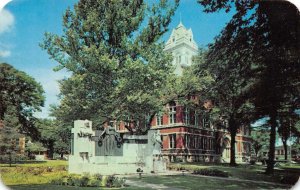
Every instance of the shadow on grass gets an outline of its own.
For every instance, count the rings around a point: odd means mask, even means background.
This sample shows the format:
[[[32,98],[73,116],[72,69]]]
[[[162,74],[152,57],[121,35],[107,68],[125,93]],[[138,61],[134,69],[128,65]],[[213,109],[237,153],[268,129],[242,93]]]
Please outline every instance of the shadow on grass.
[[[49,189],[58,190],[69,190],[73,189],[88,190],[100,190],[98,189],[107,190],[115,189],[130,190],[150,190],[146,188],[133,187],[115,188],[106,188],[100,187],[102,188],[96,187],[85,187],[67,186],[61,186],[49,184],[33,184],[27,185],[23,184],[25,185],[12,185],[7,187],[11,189],[12,190],[51,190]]]
[[[221,179],[213,179],[191,176],[152,176],[150,177],[146,177],[142,179],[143,182],[151,184],[164,184],[165,186],[186,189],[191,189],[195,190],[202,189],[216,189],[228,190],[255,189],[286,189],[287,187],[285,186],[268,184],[260,183],[245,182]]]
[[[23,184],[25,185],[15,185],[7,186],[12,190],[51,190],[49,189],[58,190],[69,190],[73,189],[88,190],[99,190],[99,186],[98,188],[94,187],[84,187],[66,186],[62,186],[47,184],[31,184],[27,185]]]
[[[14,167],[19,165],[28,164],[44,164],[48,162],[46,161],[39,161],[33,160],[30,160],[26,161],[20,161],[14,162],[10,165],[13,165],[10,167]],[[9,167],[9,162],[1,162],[0,165],[1,163],[0,167]]]

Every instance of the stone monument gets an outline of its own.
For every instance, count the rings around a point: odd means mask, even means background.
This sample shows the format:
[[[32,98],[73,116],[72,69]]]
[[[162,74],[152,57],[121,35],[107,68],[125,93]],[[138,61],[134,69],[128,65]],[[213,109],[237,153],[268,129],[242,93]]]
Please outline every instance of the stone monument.
[[[166,172],[166,161],[162,159],[161,152],[161,140],[159,131],[155,130],[149,130],[147,135],[137,135],[121,134],[111,127],[106,128],[103,130],[92,130],[92,122],[87,120],[76,120],[72,129],[71,146],[71,153],[69,157],[69,173],[81,174],[85,173],[94,174],[98,173],[103,175],[122,174],[129,174],[136,173],[139,168],[145,173],[156,172]]]

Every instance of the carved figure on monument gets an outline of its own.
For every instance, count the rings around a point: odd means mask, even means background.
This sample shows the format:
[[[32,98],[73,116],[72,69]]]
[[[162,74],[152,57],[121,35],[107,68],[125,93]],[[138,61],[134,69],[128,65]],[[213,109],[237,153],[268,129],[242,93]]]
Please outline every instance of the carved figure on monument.
[[[119,135],[115,130],[115,129],[111,127],[106,127],[101,133],[95,140],[98,141],[98,146],[102,147],[103,145],[103,154],[106,156],[112,156],[115,154],[115,150],[116,148],[120,148],[122,144],[122,139]]]
[[[159,132],[160,131],[156,131],[152,136],[151,140],[153,143],[154,148],[153,150],[153,154],[161,154],[161,150],[162,146],[161,136]]]

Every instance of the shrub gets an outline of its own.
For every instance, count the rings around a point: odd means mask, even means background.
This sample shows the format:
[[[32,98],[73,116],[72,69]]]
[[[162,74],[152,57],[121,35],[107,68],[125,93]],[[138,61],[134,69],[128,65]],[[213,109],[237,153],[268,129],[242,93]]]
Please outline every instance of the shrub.
[[[250,164],[253,165],[257,162],[254,160],[250,160]]]
[[[101,187],[102,185],[102,181],[100,180],[94,179],[89,180],[89,183],[87,185],[87,186],[92,187]]]
[[[212,169],[197,169],[193,171],[193,174],[201,175],[212,176],[225,177],[229,177],[229,173],[228,172],[220,171],[222,170]]]
[[[100,174],[94,174],[93,177],[94,178],[97,180],[102,181],[103,176]]]
[[[281,176],[280,182],[284,184],[288,184],[292,185],[296,184],[299,178],[299,176],[297,175],[293,175],[289,174],[287,175],[286,175],[282,177]]]
[[[114,175],[108,176],[103,176],[99,174],[96,174],[92,176],[92,177],[88,175],[78,176],[80,175],[69,175],[62,178],[52,180],[51,183],[57,185],[66,185],[70,186],[87,187],[99,187],[103,186],[108,187],[120,187],[124,186],[125,182],[125,179],[116,177]]]
[[[64,181],[63,178],[56,178],[58,179],[54,179],[49,182],[55,185],[64,185]]]
[[[73,175],[69,176],[68,176],[66,181],[67,183],[67,185],[71,186],[75,186],[75,179],[76,181],[75,176],[71,176]]]
[[[109,176],[108,175],[105,186],[108,187],[113,187],[114,179],[115,181],[115,176],[113,175]]]
[[[89,179],[90,181],[89,176],[84,176],[80,178],[80,185],[81,187],[85,187],[88,186],[89,181]]]
[[[115,178],[114,182],[113,183],[113,187],[123,187],[125,184],[125,179],[123,178]]]
[[[116,177],[113,175],[109,176],[108,176],[106,180],[106,185],[104,186],[109,187],[111,188],[112,187],[121,187],[125,184],[125,180],[124,178],[120,178]]]

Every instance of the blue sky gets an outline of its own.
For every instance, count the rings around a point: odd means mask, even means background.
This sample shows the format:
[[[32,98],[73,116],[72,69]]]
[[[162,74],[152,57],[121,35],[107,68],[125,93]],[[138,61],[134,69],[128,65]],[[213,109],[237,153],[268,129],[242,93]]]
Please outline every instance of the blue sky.
[[[47,117],[49,113],[49,104],[58,104],[58,100],[57,96],[59,92],[57,81],[69,75],[65,72],[61,71],[55,73],[52,69],[58,64],[50,60],[48,54],[39,47],[39,43],[42,42],[43,35],[46,31],[57,34],[62,34],[62,15],[68,6],[72,7],[78,0],[13,0],[0,12],[0,62],[6,62],[14,66],[14,67],[27,73],[41,83],[45,91],[46,101],[42,112],[37,114],[38,117]],[[162,40],[166,41],[170,35],[171,31],[179,24],[180,16],[183,24],[188,28],[192,28],[195,40],[199,47],[204,47],[209,43],[213,42],[214,37],[219,33],[232,16],[232,13],[226,14],[223,12],[208,14],[203,12],[203,8],[193,0],[181,0],[181,4],[177,10],[170,26],[170,30],[164,35]]]

